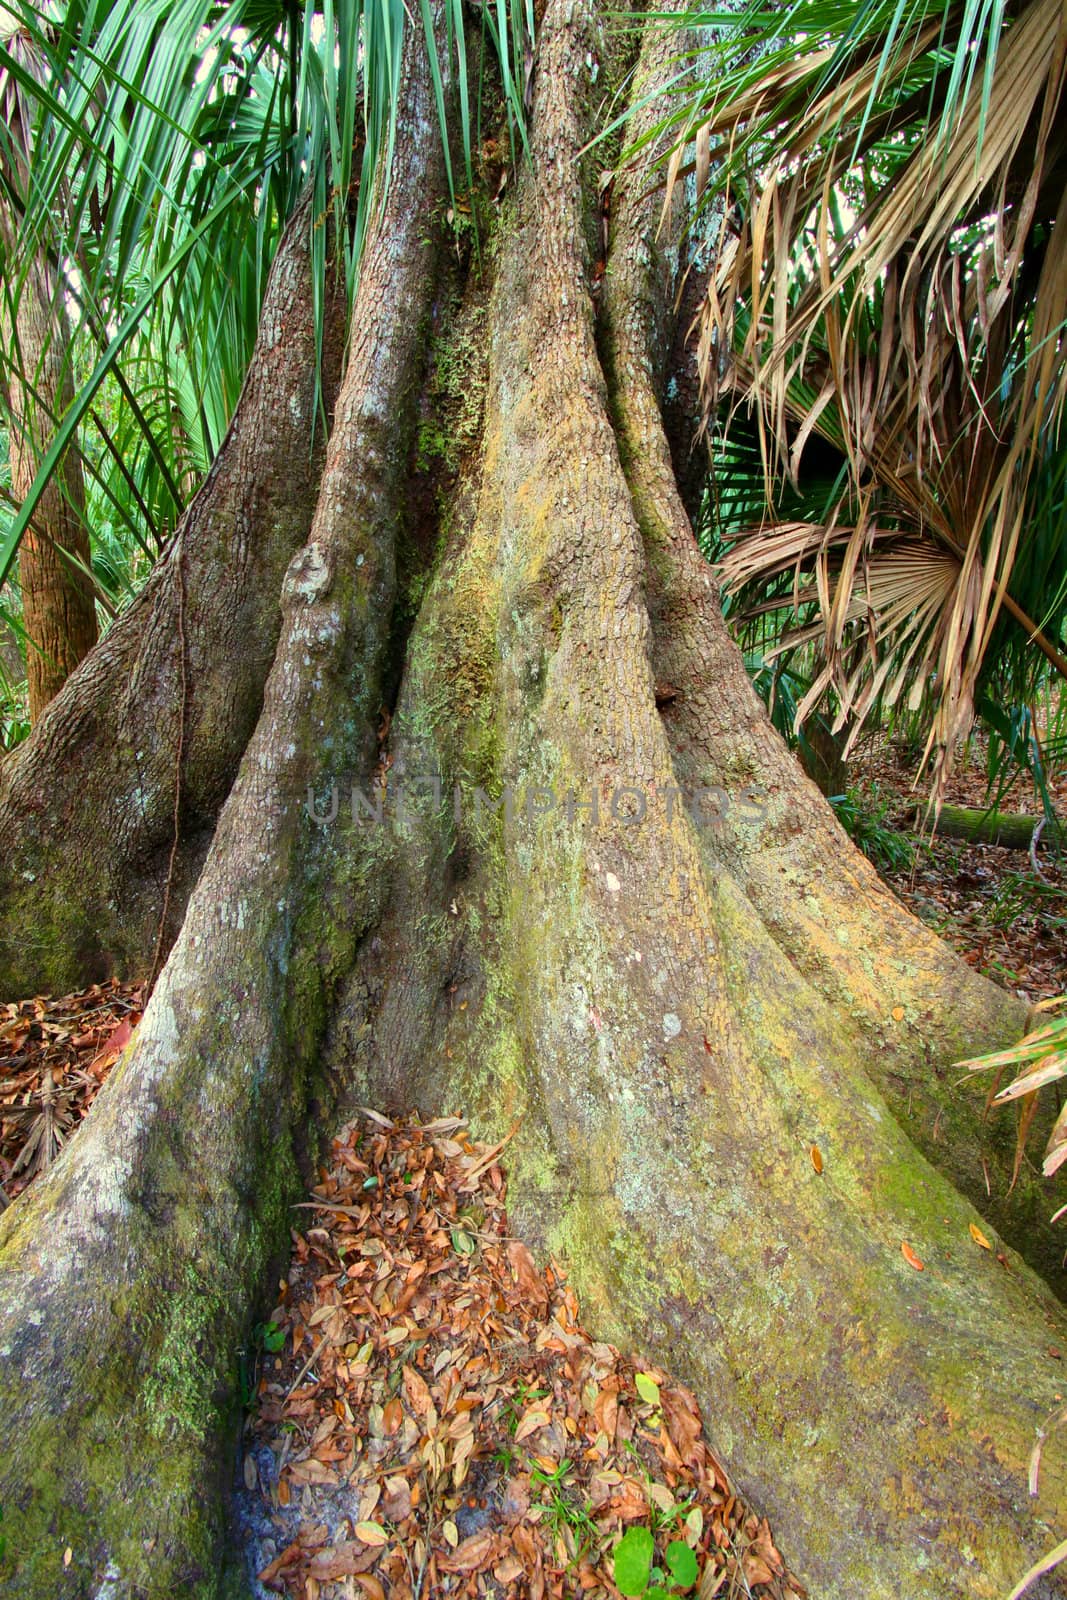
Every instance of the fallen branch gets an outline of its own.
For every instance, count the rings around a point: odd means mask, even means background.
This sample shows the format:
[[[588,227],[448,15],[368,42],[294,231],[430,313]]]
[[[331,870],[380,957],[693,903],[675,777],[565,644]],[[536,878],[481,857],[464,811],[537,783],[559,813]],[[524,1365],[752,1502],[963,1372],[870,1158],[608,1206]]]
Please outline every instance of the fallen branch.
[[[936,835],[978,843],[987,843],[1020,850],[1029,850],[1036,835],[1046,847],[1062,851],[1067,845],[1067,828],[1058,819],[1049,824],[1047,819],[1012,813],[1002,813],[994,810],[947,805],[942,806],[934,828]],[[916,807],[912,813],[916,826],[929,827],[920,808]]]

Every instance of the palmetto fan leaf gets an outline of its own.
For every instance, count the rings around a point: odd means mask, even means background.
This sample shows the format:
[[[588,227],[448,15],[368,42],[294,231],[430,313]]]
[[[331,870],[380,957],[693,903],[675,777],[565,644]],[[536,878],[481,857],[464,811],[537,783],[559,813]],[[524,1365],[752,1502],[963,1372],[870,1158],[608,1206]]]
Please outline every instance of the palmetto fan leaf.
[[[1014,650],[1038,647],[1057,670],[1067,673],[1059,638],[1067,564],[1062,501],[1046,489],[1059,480],[1067,373],[1062,348],[1067,316],[1067,14],[1059,0],[955,5],[942,0],[872,0],[858,6],[800,0],[779,12],[756,5],[702,18],[723,30],[714,67],[698,94],[680,102],[672,119],[682,138],[667,173],[667,193],[690,170],[718,205],[712,240],[717,261],[699,323],[699,355],[707,423],[723,409],[751,411],[761,447],[769,510],[760,530],[745,532],[723,570],[727,584],[744,583],[747,601],[781,603],[783,552],[790,549],[805,610],[803,637],[821,653],[821,668],[800,712],[833,690],[843,718],[863,719],[886,693],[930,700],[935,792],[940,794],[956,745],[970,726],[991,642],[1004,643],[1003,611],[1015,620]],[[847,469],[844,486],[821,527],[777,529],[775,508],[784,478],[796,483],[810,439],[817,432],[836,446]],[[1019,559],[1032,539],[1054,559]],[[915,585],[913,615],[907,615],[907,573]]]

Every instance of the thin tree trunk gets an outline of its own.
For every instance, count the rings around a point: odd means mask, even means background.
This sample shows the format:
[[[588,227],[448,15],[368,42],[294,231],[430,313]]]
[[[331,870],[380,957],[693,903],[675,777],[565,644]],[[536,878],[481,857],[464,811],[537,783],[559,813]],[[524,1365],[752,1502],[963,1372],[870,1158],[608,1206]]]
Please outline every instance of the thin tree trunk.
[[[0,1489],[14,1597],[124,1596],[219,1591],[220,1501],[236,1352],[297,1197],[307,1118],[340,1091],[383,1106],[462,1111],[485,1133],[523,1117],[512,1160],[513,1227],[563,1253],[591,1317],[696,1384],[717,1446],[774,1523],[782,1552],[820,1600],[997,1600],[1037,1554],[1067,1532],[1067,1471],[1050,1444],[1037,1501],[1027,1503],[1026,1458],[1057,1390],[1063,1311],[1015,1254],[980,1252],[969,1230],[980,1218],[907,1138],[907,1101],[958,1048],[1005,1038],[1024,1010],[970,973],[884,891],[769,727],[726,632],[677,493],[658,405],[666,282],[640,184],[619,194],[599,348],[591,288],[598,216],[588,108],[616,70],[590,0],[549,0],[540,36],[530,163],[495,247],[485,367],[483,449],[449,503],[447,529],[410,637],[387,744],[378,717],[402,634],[397,591],[410,439],[434,281],[433,223],[444,185],[434,103],[422,49],[408,42],[394,181],[363,266],[348,357],[308,542],[288,566],[278,642],[260,713],[178,937],[137,1035],[66,1154],[0,1221]],[[981,1123],[969,1110],[957,1123],[950,1159],[977,1162]]]
[[[74,447],[67,450],[37,507],[19,550],[19,579],[27,644],[26,655],[30,721],[35,722],[97,640],[98,632],[92,581],[88,571],[91,559],[81,458]],[[0,333],[7,347],[9,450],[12,494],[18,502],[26,498],[54,434],[56,422],[72,399],[69,320],[51,274],[43,261],[30,270],[19,295],[14,319],[0,316]]]
[[[25,500],[73,393],[71,339],[61,280],[51,267],[44,244],[21,278],[14,274],[12,195],[26,199],[29,193],[28,167],[34,134],[35,104],[23,78],[12,78],[6,70],[0,74],[0,110],[7,128],[0,164],[7,192],[0,206],[0,237],[5,277],[0,314],[12,493],[18,502]],[[76,446],[67,449],[41,498],[20,546],[19,559],[30,720],[34,723],[96,641],[98,633],[92,581],[82,465]],[[40,74],[35,46],[16,24],[4,27],[5,43],[31,81]],[[15,21],[5,14],[5,25]]]

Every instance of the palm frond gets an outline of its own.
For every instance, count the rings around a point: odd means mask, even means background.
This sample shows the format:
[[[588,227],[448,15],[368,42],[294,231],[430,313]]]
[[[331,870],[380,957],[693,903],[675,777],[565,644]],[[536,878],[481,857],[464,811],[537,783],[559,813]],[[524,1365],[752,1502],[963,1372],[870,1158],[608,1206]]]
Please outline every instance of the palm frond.
[[[715,265],[697,332],[706,425],[748,412],[759,440],[771,537],[754,527],[724,567],[725,581],[776,594],[788,547],[812,615],[806,636],[823,662],[801,714],[832,693],[846,716],[863,720],[887,694],[927,695],[935,794],[941,794],[958,742],[969,729],[993,648],[1003,648],[1008,614],[1015,641],[1067,676],[1062,643],[1067,557],[1062,536],[1063,424],[1067,379],[1062,347],[1067,316],[1067,15],[1058,0],[1031,0],[1012,11],[996,0],[870,0],[859,8],[832,0],[799,0],[781,12],[750,3],[737,14],[707,12],[686,21],[720,28],[712,72],[665,119],[681,136],[665,173],[666,196],[690,172],[705,187]],[[804,455],[816,435],[839,447],[847,474],[820,531],[775,526],[784,483],[796,487]],[[908,573],[915,584],[914,616],[905,618]]]
[[[125,516],[133,543],[165,540],[226,431],[254,342],[267,275],[282,229],[308,187],[317,332],[323,333],[329,217],[336,256],[352,293],[371,217],[386,193],[394,144],[403,38],[413,22],[403,0],[326,0],[304,7],[276,0],[69,0],[51,12],[13,0],[0,36],[0,89],[19,113],[0,129],[3,199],[16,223],[4,273],[8,292],[17,295],[27,261],[45,252],[75,318],[74,343],[84,374],[25,502],[0,535],[0,585],[64,448],[95,418],[97,463],[115,514]],[[421,13],[447,146],[447,83],[457,77],[465,113],[462,134],[468,171],[472,153],[462,0],[448,0],[447,60],[442,55],[428,4]],[[534,27],[530,0],[500,2],[488,27],[498,49],[511,123],[525,139],[521,65]],[[102,398],[118,387],[119,398],[101,427]]]

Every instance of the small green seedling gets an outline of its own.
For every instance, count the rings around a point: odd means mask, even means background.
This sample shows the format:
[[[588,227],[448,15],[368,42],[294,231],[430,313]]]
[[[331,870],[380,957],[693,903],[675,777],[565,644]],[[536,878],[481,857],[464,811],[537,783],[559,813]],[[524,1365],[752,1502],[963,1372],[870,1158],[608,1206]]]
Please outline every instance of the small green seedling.
[[[272,1354],[276,1354],[284,1347],[286,1336],[286,1330],[272,1321],[259,1327],[258,1333],[263,1349]]]
[[[548,1527],[567,1544],[565,1529],[569,1531],[574,1552],[571,1564],[580,1560],[598,1536],[598,1529],[587,1508],[580,1505],[569,1490],[569,1477],[573,1462],[565,1457],[551,1473],[536,1466],[531,1469],[530,1476],[531,1485],[542,1487],[547,1493],[542,1502]]]
[[[668,1573],[653,1563],[655,1552],[653,1535],[648,1527],[631,1527],[623,1536],[615,1550],[614,1559],[614,1575],[616,1586],[625,1597],[641,1597],[645,1600],[667,1600],[693,1587],[697,1581],[699,1570],[695,1554],[683,1540],[674,1540],[667,1547],[665,1558]]]

